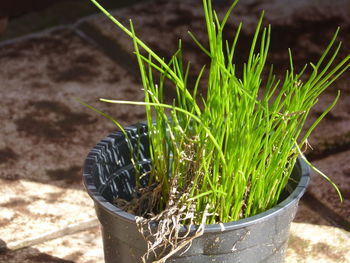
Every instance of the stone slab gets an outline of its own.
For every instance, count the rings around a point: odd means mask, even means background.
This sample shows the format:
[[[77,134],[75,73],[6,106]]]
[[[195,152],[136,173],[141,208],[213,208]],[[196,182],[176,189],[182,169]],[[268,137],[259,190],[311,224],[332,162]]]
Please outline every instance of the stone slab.
[[[0,254],[0,263],[17,263],[21,262],[30,263],[104,263],[103,254],[102,241],[99,228],[97,227],[90,230],[70,235],[31,247],[14,251],[10,251]]]
[[[108,120],[77,102],[76,98],[84,101],[111,115],[123,124],[131,124],[145,119],[143,107],[119,106],[97,102],[100,97],[126,99],[143,100],[143,92],[140,87],[126,71],[76,35],[72,30],[58,30],[42,36],[18,42],[14,44],[0,47],[0,63],[7,66],[0,68],[0,88],[3,102],[0,117],[1,121],[0,162],[0,178],[11,180],[22,179],[31,180],[58,185],[64,187],[81,188],[81,171],[82,163],[89,150],[101,139],[117,128]]]
[[[312,174],[311,183],[309,188],[309,192],[322,203],[327,207],[334,211],[338,214],[342,216],[345,220],[350,221],[350,168],[349,157],[350,151],[346,151],[341,153],[332,155],[324,159],[318,160],[313,163],[332,180],[340,189],[344,199],[341,203],[336,192],[332,186],[324,179],[322,177],[315,173]]]
[[[125,70],[69,29],[53,31],[4,45],[0,45],[0,64],[5,66],[0,66],[0,90],[2,98],[2,106],[0,110],[1,127],[0,154],[0,197],[0,238],[6,243],[40,235],[91,218],[95,216],[92,202],[82,187],[82,164],[89,150],[101,139],[117,128],[113,123],[77,102],[78,98],[106,112],[120,121],[123,125],[132,124],[145,119],[143,107],[120,107],[97,102],[100,97],[143,100],[143,92],[141,88]],[[74,262],[97,262],[98,255],[83,248],[89,245],[86,239],[95,242],[94,233],[85,232],[81,236],[68,238],[59,246],[54,242],[41,246],[0,256],[0,262]],[[59,258],[52,258],[51,253]]]
[[[292,223],[290,233],[289,242],[289,246],[286,253],[286,263],[350,263],[350,256],[348,248],[350,245],[350,236],[349,232],[336,228],[328,226],[321,226],[312,224],[298,223]],[[6,254],[0,254],[0,262],[13,263],[21,262],[34,263],[103,263],[102,244],[99,229],[93,229],[87,232],[84,232],[69,236],[42,244],[33,248],[29,248],[14,252],[9,252]]]
[[[310,208],[304,200],[304,197],[302,197],[299,203],[297,213],[293,221],[293,222],[300,223],[306,223],[310,224],[319,225],[332,226],[332,223],[328,221],[323,217],[316,211]]]
[[[86,193],[78,189],[65,189],[53,185],[40,183],[26,180],[19,180],[10,182],[0,179],[1,184],[7,186],[0,189],[1,200],[0,204],[1,210],[1,219],[0,238],[7,243],[41,235],[56,229],[65,227],[71,224],[86,220],[95,216],[92,202]]]
[[[34,246],[34,248],[39,250],[42,253],[49,255],[54,255],[54,256],[65,260],[69,260],[75,263],[103,263],[104,261],[102,242],[101,232],[99,227],[95,227],[87,231],[80,232],[73,235],[70,235],[38,245]]]
[[[289,241],[289,246],[287,251],[285,263],[346,263],[350,262],[350,253],[349,249],[350,243],[350,236],[349,232],[336,228],[328,226],[322,226],[310,224],[298,223],[292,223]]]
[[[321,121],[309,138],[309,143],[312,147],[307,150],[307,157],[311,160],[321,159],[341,151],[345,151],[350,149],[350,103],[349,105],[350,97],[350,72],[346,72],[344,75],[321,96],[318,102],[314,107],[309,116],[306,127],[308,128],[323,112],[327,108],[332,104],[336,97],[337,90],[340,90],[340,97],[337,103],[334,107]]]
[[[0,19],[0,41],[11,39],[57,26],[70,25],[80,18],[89,15],[96,13],[97,11],[93,4],[85,0],[77,0],[73,1],[67,0],[51,1],[53,0],[45,1],[39,1],[37,0],[33,3],[18,1],[6,2],[2,1],[0,4],[0,17],[9,17],[9,22],[5,24],[5,20]],[[130,0],[108,1],[103,0],[99,2],[109,8],[118,8],[132,5],[143,0]]]
[[[241,21],[243,21],[243,32],[248,35],[254,33],[256,24],[263,9],[266,12],[264,18],[267,24],[271,24],[279,36],[279,40],[280,48],[272,44],[272,49],[287,48],[283,45],[287,42],[296,44],[296,40],[304,40],[299,45],[304,46],[303,52],[314,51],[321,51],[320,47],[321,43],[314,42],[312,46],[307,47],[305,36],[309,40],[316,36],[320,32],[311,32],[315,27],[319,23],[327,21],[329,25],[323,31],[335,30],[338,24],[345,29],[350,25],[350,20],[348,14],[350,11],[350,6],[346,0],[341,0],[334,3],[327,0],[320,0],[316,2],[306,2],[302,0],[293,1],[293,4],[287,0],[279,0],[265,1],[250,0],[246,1],[240,1],[235,8],[232,17],[228,20],[227,25],[230,29]],[[182,0],[168,1],[153,1],[144,3],[123,9],[119,9],[111,12],[111,14],[128,27],[130,18],[132,20],[137,34],[148,44],[167,53],[177,46],[177,42],[178,38],[189,40],[187,33],[188,30],[199,34],[198,39],[205,39],[205,25],[203,14],[201,1]],[[108,19],[102,15],[89,18],[85,20],[97,26],[103,33],[117,41],[121,41],[124,47],[130,51],[132,47],[127,39],[123,39],[123,33],[118,30]],[[214,8],[220,18],[224,15],[231,2],[232,1],[213,1]],[[281,27],[288,29],[294,29],[283,37],[280,34]],[[296,33],[295,27],[299,27],[304,24],[304,30],[300,30]],[[298,33],[299,38],[293,40],[293,35]],[[325,41],[324,31],[322,35],[318,35],[318,39],[322,36]],[[305,27],[305,23],[308,23],[308,27]],[[315,13],[311,17],[310,13]]]

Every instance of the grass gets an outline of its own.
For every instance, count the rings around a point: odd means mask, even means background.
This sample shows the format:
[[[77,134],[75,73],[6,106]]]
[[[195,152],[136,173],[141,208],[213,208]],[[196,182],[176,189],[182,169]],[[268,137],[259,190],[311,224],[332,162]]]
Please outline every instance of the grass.
[[[290,68],[285,73],[285,77],[280,80],[275,77],[272,66],[266,66],[270,41],[271,27],[262,27],[264,12],[260,17],[242,73],[237,73],[234,59],[242,24],[238,26],[232,40],[223,39],[224,28],[238,0],[234,1],[224,17],[220,20],[211,5],[211,0],[202,0],[208,37],[208,43],[201,44],[193,34],[189,33],[198,48],[210,58],[210,64],[202,67],[195,81],[189,80],[190,64],[184,64],[181,40],[176,51],[169,61],[165,61],[137,37],[131,19],[129,28],[123,25],[109,13],[95,0],[90,0],[132,39],[143,85],[145,97],[143,102],[107,99],[100,99],[107,103],[128,104],[146,107],[152,165],[149,177],[150,192],[159,199],[148,202],[156,206],[150,208],[150,214],[148,218],[137,215],[137,224],[148,245],[148,252],[143,256],[144,263],[150,253],[154,254],[159,262],[163,262],[175,253],[189,246],[194,239],[203,233],[205,224],[224,223],[250,217],[265,211],[277,204],[281,194],[289,179],[298,156],[302,157],[310,166],[334,186],[341,200],[341,194],[337,186],[324,174],[306,160],[303,154],[308,145],[308,137],[328,112],[334,107],[340,96],[339,91],[333,102],[305,132],[304,127],[309,114],[321,94],[342,74],[350,67],[350,54],[339,62],[334,63],[342,44],[336,41],[338,29],[316,64],[308,63],[299,73],[294,70],[292,53],[289,49]],[[164,98],[164,89],[170,84],[174,86],[177,95],[172,104],[166,104]],[[199,225],[195,233],[180,233],[180,225],[195,225]],[[85,104],[112,121],[126,134],[120,124],[111,117]],[[199,86],[206,84],[207,95],[198,94]],[[157,221],[157,229],[148,236],[147,232],[151,229],[150,224]],[[139,173],[136,176],[136,190],[140,188],[139,180],[143,174]],[[137,169],[137,152],[133,152],[132,155]]]
[[[334,101],[301,137],[302,131],[309,112],[316,103],[320,94],[334,82],[349,66],[350,55],[343,59],[340,63],[333,65],[342,44],[336,44],[337,31],[317,63],[307,65],[311,70],[310,74],[304,74],[307,66],[300,72],[294,72],[292,53],[289,49],[290,67],[283,80],[277,80],[273,73],[273,67],[266,67],[271,31],[270,26],[262,27],[263,13],[259,21],[252,41],[248,58],[244,64],[242,77],[237,75],[236,66],[233,60],[242,24],[237,29],[232,41],[223,40],[223,32],[225,25],[238,1],[233,3],[221,21],[212,9],[211,0],[203,0],[203,5],[208,36],[208,45],[201,44],[191,32],[190,35],[200,48],[212,60],[209,66],[204,65],[193,87],[187,86],[190,66],[183,64],[181,40],[176,52],[167,63],[137,37],[131,20],[129,29],[119,22],[94,0],[90,0],[96,5],[120,28],[132,38],[139,67],[145,94],[145,102],[100,99],[110,103],[141,105],[146,107],[153,170],[151,174],[150,183],[156,182],[161,184],[160,210],[164,210],[175,197],[180,198],[186,206],[195,203],[197,216],[196,224],[200,222],[208,203],[206,223],[214,223],[227,222],[249,217],[267,210],[277,204],[279,197],[289,178],[297,157],[307,145],[307,138],[325,115],[332,109],[339,97],[339,92]],[[177,99],[170,105],[164,102],[163,93],[165,81],[170,81],[176,88]],[[208,78],[207,95],[204,99],[197,91],[204,75]],[[312,167],[334,185],[340,197],[340,191],[325,174]]]

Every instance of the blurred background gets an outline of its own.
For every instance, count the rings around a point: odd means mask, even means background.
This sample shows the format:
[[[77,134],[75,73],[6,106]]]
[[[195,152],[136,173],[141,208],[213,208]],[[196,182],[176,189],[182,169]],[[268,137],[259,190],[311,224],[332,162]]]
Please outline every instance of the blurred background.
[[[133,124],[145,119],[143,107],[110,105],[98,102],[100,97],[130,100],[143,100],[143,93],[130,39],[119,30],[87,0],[56,0],[10,1],[0,0],[0,91],[1,96],[0,119],[0,250],[0,262],[13,263],[22,262],[103,263],[103,254],[100,233],[92,202],[85,192],[81,180],[84,159],[91,148],[104,137],[116,129],[112,123],[78,103],[78,98],[106,112],[125,125]],[[311,136],[310,143],[313,149],[307,152],[307,157],[336,183],[343,193],[344,201],[340,202],[334,189],[320,176],[313,174],[311,185],[300,203],[299,211],[291,229],[290,244],[287,254],[286,263],[306,262],[349,262],[350,224],[350,72],[348,71],[327,90],[309,116],[308,126],[331,104],[339,89],[342,95],[338,103]],[[306,63],[316,62],[339,26],[340,30],[338,40],[343,42],[338,61],[350,53],[350,0],[240,0],[226,28],[225,37],[232,40],[239,22],[243,20],[243,27],[238,44],[235,60],[239,69],[247,56],[256,24],[262,11],[265,10],[264,26],[271,24],[272,30],[271,44],[268,62],[274,65],[276,75],[280,78],[289,66],[288,47],[292,50],[296,70],[301,70]],[[195,78],[203,64],[207,64],[208,60],[188,36],[188,30],[195,34],[199,40],[206,44],[206,34],[200,0],[105,0],[100,1],[116,18],[127,25],[132,18],[137,35],[167,60],[176,50],[178,39],[182,38],[185,60],[192,63],[191,77]],[[229,0],[212,0],[220,17],[230,5]],[[173,89],[169,86],[166,91],[166,97],[170,102],[174,95]],[[57,234],[54,240],[49,234],[53,232]],[[201,86],[201,93],[205,94],[205,86]]]

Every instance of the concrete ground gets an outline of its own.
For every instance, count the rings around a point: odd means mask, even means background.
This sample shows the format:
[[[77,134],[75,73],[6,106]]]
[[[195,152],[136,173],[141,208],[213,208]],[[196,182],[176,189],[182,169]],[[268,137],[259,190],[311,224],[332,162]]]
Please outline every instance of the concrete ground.
[[[38,244],[16,250],[6,250],[0,253],[0,262],[7,263],[27,262],[32,263],[45,262],[103,263],[103,256],[101,238],[92,202],[84,190],[81,181],[83,161],[89,150],[102,138],[116,129],[114,124],[76,102],[78,98],[108,113],[123,124],[133,124],[146,118],[142,107],[108,105],[98,102],[99,97],[132,100],[142,100],[143,96],[130,40],[101,14],[89,16],[78,10],[66,24],[60,20],[49,23],[50,27],[43,30],[40,14],[31,14],[38,26],[31,25],[20,33],[11,27],[11,23],[21,24],[21,28],[26,28],[26,22],[10,21],[9,31],[3,34],[0,43],[0,85],[2,105],[0,109],[0,239],[14,248],[29,239]],[[311,137],[310,142],[314,149],[307,157],[337,184],[343,193],[344,201],[340,203],[333,188],[320,176],[313,174],[311,185],[300,203],[299,211],[291,228],[290,240],[286,263],[337,262],[350,262],[350,135],[350,73],[349,71],[327,91],[310,115],[310,123],[320,115],[322,110],[330,104],[340,89],[342,95],[337,105],[323,121]],[[266,9],[265,22],[272,24],[272,38],[270,60],[275,66],[278,74],[288,66],[287,48],[292,47],[296,67],[301,68],[306,62],[314,61],[325,47],[338,25],[342,27],[339,39],[343,41],[340,57],[350,53],[350,6],[348,1],[332,1],[321,0],[311,3],[299,0],[291,4],[286,0],[258,1],[242,1],[237,7],[234,20],[227,24],[232,31],[240,20],[244,20],[245,26],[241,35],[238,61],[247,54],[247,48],[256,22],[262,9]],[[203,17],[199,1],[176,0],[172,1],[134,1],[123,7],[115,7],[112,13],[126,25],[132,17],[138,36],[165,57],[174,52],[179,38],[183,39],[185,55],[193,64],[194,72],[206,61],[187,35],[188,28],[200,38],[204,39]],[[39,239],[51,232],[51,238],[61,229],[61,237],[44,242]],[[44,17],[58,16],[57,9],[47,9]],[[226,1],[216,1],[219,14],[227,6]],[[168,99],[172,99],[173,93],[170,89],[166,94]],[[87,225],[91,226],[85,231],[76,232]],[[66,13],[62,7],[62,15]]]

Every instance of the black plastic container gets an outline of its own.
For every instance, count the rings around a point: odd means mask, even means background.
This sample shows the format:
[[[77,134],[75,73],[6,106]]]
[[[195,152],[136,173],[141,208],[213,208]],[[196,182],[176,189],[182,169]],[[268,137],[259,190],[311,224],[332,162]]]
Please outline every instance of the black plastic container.
[[[167,262],[176,263],[264,263],[282,263],[287,245],[290,225],[296,213],[299,200],[305,191],[309,181],[309,168],[302,160],[298,159],[293,171],[292,177],[296,183],[289,183],[284,193],[285,197],[278,205],[261,214],[245,219],[220,225],[216,224],[206,225],[204,234],[193,241],[192,246],[185,254],[172,256]],[[131,163],[130,152],[128,145],[122,132],[116,132],[105,138],[91,150],[84,164],[84,184],[89,194],[94,201],[97,215],[101,224],[104,248],[105,263],[137,263],[142,262],[140,258],[146,251],[146,243],[137,229],[134,216],[115,207],[111,202],[117,196],[127,199],[131,198],[131,190],[135,185],[134,169]],[[130,137],[133,147],[137,147],[139,140],[142,146],[137,149],[141,152],[140,164],[143,170],[148,171],[152,167],[149,158],[149,147],[147,133],[147,127],[144,123],[125,128]]]

